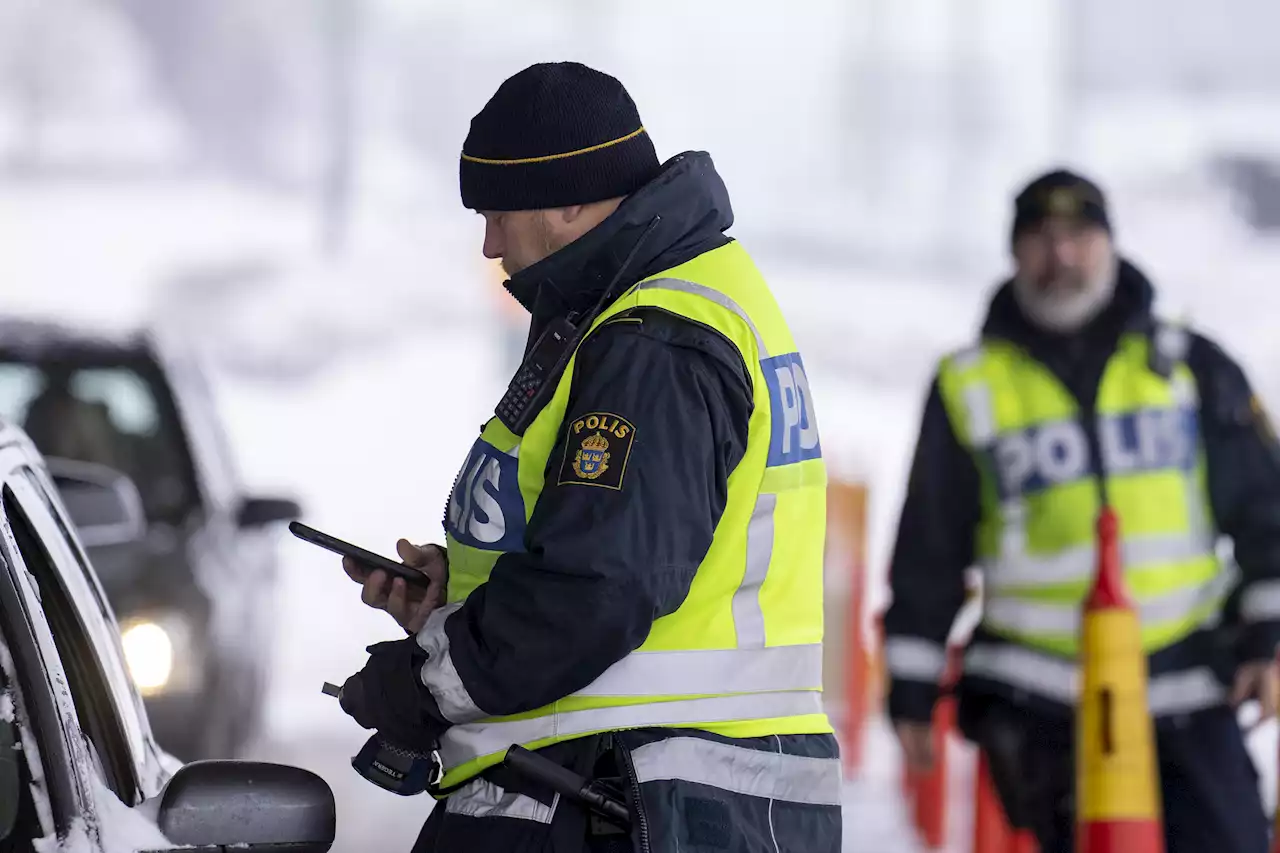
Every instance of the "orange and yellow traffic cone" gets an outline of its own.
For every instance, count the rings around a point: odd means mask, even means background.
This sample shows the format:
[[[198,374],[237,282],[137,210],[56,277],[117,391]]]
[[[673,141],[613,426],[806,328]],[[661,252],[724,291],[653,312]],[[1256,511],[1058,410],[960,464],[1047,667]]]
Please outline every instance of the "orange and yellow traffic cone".
[[[972,853],[1040,853],[1035,836],[1029,830],[1017,830],[1011,827],[991,778],[986,753],[979,750],[975,775],[973,835]]]
[[[1019,830],[1014,833],[1012,844],[1012,848],[1013,853],[1039,853],[1039,847],[1038,842],[1034,834],[1027,830]]]
[[[1013,842],[1013,833],[1008,824],[1006,816],[990,777],[988,760],[985,753],[979,749],[975,774],[973,836],[972,853],[1008,853]]]
[[[915,791],[915,821],[927,850],[939,850],[945,847],[948,809],[949,762],[948,749],[950,737],[955,725],[955,701],[953,695],[948,694],[941,697],[935,706],[932,727],[934,762],[933,767],[917,780]]]
[[[1077,782],[1076,853],[1164,853],[1153,726],[1147,703],[1147,665],[1141,642],[1139,617],[1126,593],[1120,558],[1118,520],[1113,509],[1104,506],[1098,521],[1099,560],[1094,586],[1083,610],[1081,636],[1081,665],[1082,685],[1076,724]]]

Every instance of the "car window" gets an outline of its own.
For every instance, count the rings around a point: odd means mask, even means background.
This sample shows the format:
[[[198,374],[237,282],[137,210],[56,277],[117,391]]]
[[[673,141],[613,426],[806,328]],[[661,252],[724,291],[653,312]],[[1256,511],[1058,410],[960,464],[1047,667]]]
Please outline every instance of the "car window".
[[[32,361],[0,361],[0,418],[21,425],[44,455],[98,463],[128,474],[139,490],[149,520],[179,523],[198,501],[182,433],[162,380],[145,358],[111,364]]]
[[[92,746],[103,777],[109,788],[126,804],[137,803],[139,790],[137,772],[143,757],[130,746],[135,737],[141,742],[141,732],[129,732],[128,716],[121,713],[120,698],[112,687],[110,652],[99,654],[99,647],[119,649],[115,637],[105,637],[94,602],[84,600],[84,579],[76,576],[80,569],[70,561],[70,548],[43,502],[35,480],[28,475],[10,480],[2,490],[3,507],[23,563],[34,580],[65,672],[80,726]]]

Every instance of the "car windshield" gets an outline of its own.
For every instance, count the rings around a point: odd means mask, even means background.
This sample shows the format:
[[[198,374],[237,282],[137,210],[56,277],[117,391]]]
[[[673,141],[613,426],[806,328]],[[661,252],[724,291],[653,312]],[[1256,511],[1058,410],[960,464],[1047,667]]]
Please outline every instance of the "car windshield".
[[[0,357],[0,418],[21,425],[44,455],[106,465],[128,475],[137,485],[149,520],[179,523],[195,502],[190,463],[174,411],[161,381],[143,365],[124,363],[68,363],[49,361],[16,361]]]

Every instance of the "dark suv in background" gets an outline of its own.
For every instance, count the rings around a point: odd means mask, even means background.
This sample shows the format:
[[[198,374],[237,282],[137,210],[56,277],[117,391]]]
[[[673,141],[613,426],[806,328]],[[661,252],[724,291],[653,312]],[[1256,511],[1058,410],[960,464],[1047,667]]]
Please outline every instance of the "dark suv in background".
[[[84,542],[120,623],[129,670],[143,696],[159,745],[183,760],[230,757],[239,753],[260,723],[273,639],[273,603],[277,573],[277,523],[298,517],[301,509],[290,499],[246,496],[239,485],[207,380],[191,354],[144,333],[110,338],[51,324],[0,320],[0,418],[22,427],[44,455],[102,465],[125,474],[137,488],[148,525],[142,540],[115,541],[109,536],[86,537]]]

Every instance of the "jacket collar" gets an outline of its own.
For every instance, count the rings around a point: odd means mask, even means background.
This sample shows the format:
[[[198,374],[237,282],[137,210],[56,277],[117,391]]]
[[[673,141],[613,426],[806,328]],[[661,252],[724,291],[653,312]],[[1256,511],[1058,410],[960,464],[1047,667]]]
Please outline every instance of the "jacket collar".
[[[611,216],[578,240],[513,276],[504,286],[533,315],[532,340],[546,322],[556,317],[581,318],[603,300],[606,304],[639,280],[690,259],[729,241],[723,233],[733,224],[733,215],[726,187],[706,152],[686,152],[668,161],[655,179],[627,198]]]

